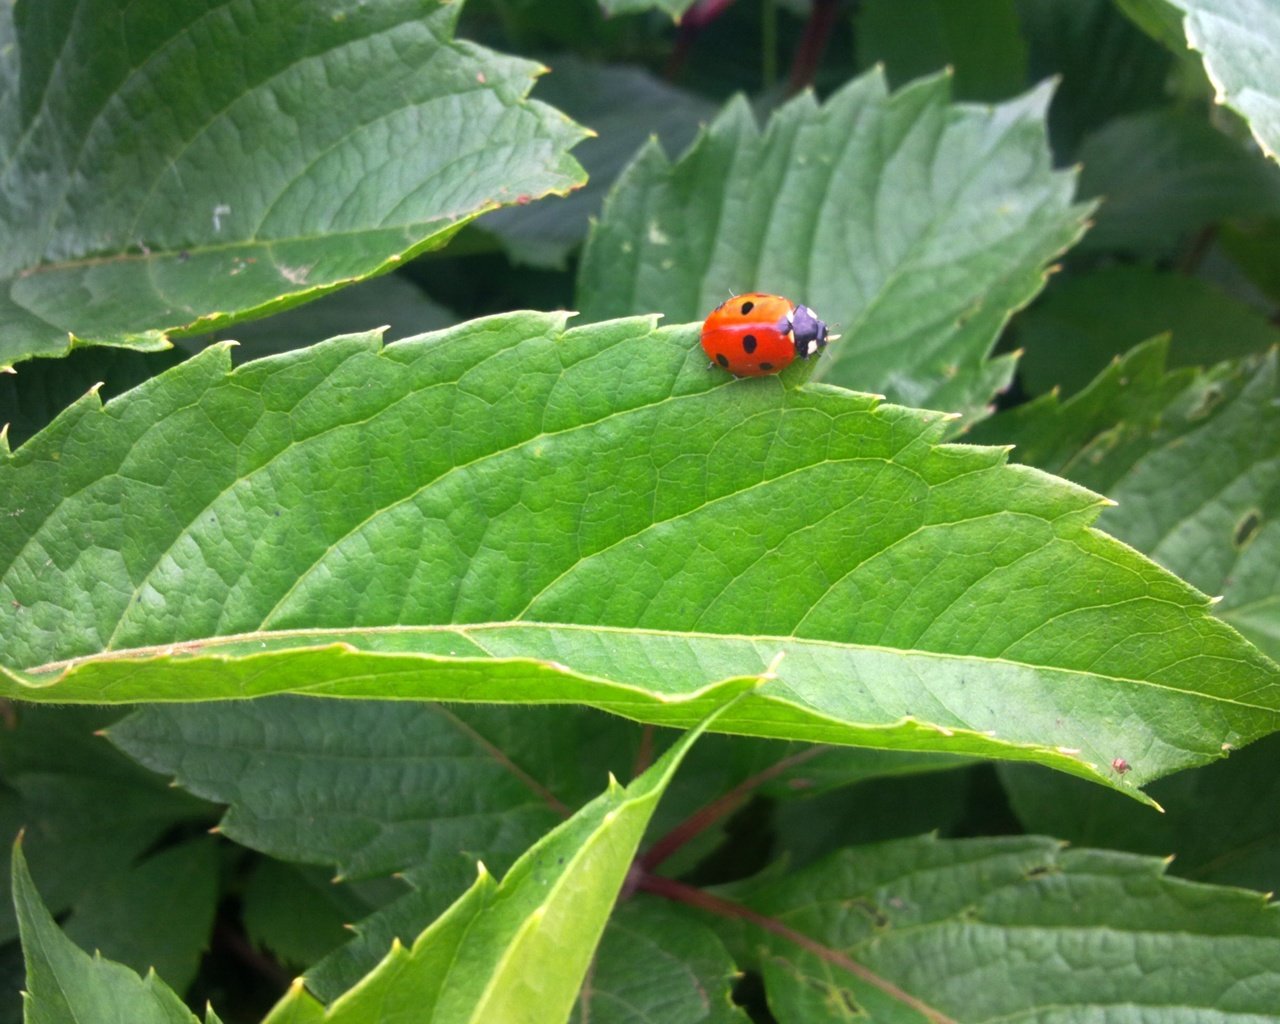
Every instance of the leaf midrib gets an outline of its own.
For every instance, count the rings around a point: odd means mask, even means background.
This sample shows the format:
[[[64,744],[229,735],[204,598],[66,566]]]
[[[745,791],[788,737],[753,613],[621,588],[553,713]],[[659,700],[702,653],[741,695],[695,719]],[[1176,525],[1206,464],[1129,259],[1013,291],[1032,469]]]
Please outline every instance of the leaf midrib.
[[[1096,671],[1019,661],[999,656],[942,653],[933,651],[795,637],[675,631],[648,628],[527,621],[482,623],[263,630],[84,655],[19,670],[29,677],[61,674],[98,663],[172,657],[222,657],[226,660],[283,656],[323,650],[345,642],[341,636],[454,633],[485,649],[470,633],[492,630],[548,630],[652,636],[679,639],[740,642],[755,647],[794,644],[823,647],[846,652],[866,652],[917,658],[1002,665],[1062,676],[1084,676],[1104,682],[1145,686],[1215,704],[1229,704],[1276,715],[1277,709],[1200,691],[1186,690],[1153,680],[1116,676]],[[352,653],[364,658],[417,659],[425,663],[511,663],[552,664],[549,659],[533,656],[501,656],[485,658],[443,655],[410,651],[372,651],[348,644]],[[263,651],[221,655],[217,648],[233,644],[308,636],[330,638],[321,643]],[[596,679],[614,686],[632,685],[565,666],[579,678]],[[53,680],[34,684],[43,688],[55,684]],[[769,660],[761,657],[762,667]]]

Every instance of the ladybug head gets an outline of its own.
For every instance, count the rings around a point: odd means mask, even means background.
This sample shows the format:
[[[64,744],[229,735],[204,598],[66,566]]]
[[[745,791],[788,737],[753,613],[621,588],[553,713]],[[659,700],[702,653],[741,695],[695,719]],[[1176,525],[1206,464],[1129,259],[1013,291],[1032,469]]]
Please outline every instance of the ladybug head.
[[[803,358],[808,358],[823,349],[828,341],[828,327],[812,310],[803,305],[797,305],[790,316],[796,353]]]

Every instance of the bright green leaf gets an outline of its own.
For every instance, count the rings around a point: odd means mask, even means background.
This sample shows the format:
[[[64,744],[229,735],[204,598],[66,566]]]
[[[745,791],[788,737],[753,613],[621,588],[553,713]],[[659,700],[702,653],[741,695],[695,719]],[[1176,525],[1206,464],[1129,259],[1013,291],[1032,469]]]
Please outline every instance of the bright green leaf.
[[[589,975],[569,1020],[578,1024],[749,1024],[745,1012],[731,1003],[730,988],[738,970],[718,937],[705,923],[686,909],[654,899],[637,897],[619,905],[609,920]]]
[[[25,1018],[26,1024],[69,1024],[80,1020],[114,1024],[192,1024],[197,1020],[177,996],[154,972],[142,978],[121,964],[86,954],[64,935],[42,903],[32,881],[20,847],[15,844],[12,863],[13,891],[27,963]]]
[[[1068,849],[1057,841],[1035,837],[947,841],[925,837],[845,851],[801,872],[735,887],[734,898],[811,943],[806,949],[791,938],[743,923],[741,941],[761,966],[771,1010],[779,1021],[810,1024],[867,1019],[916,1022],[928,1019],[904,997],[958,1021],[1028,1020],[1141,1022],[1154,1020],[1206,1024],[1224,1020],[1272,1021],[1280,1001],[1280,912],[1262,894],[1190,883],[1163,876],[1163,861],[1101,851]],[[868,970],[880,984],[858,976]]]
[[[162,0],[81,0],[0,6],[0,37],[11,39],[0,60],[0,218],[8,242],[0,256],[0,366],[84,344],[112,344],[148,350],[167,347],[169,334],[195,334],[298,304],[342,285],[390,269],[412,254],[438,246],[479,214],[525,197],[565,192],[583,182],[580,168],[566,152],[584,133],[557,111],[524,98],[539,67],[452,38],[461,4],[398,0],[353,5],[337,0],[217,0],[175,4]]]
[[[1169,4],[1185,13],[1184,28],[1188,45],[1202,55],[1206,71],[1216,90],[1218,100],[1243,115],[1262,149],[1274,159],[1280,160],[1280,7],[1271,0],[1166,0]]]
[[[950,103],[947,76],[924,80],[890,95],[878,69],[856,80],[820,106],[809,93],[777,110],[762,133],[744,100],[733,101],[684,157],[673,165],[656,145],[647,146],[620,179],[588,241],[579,280],[579,307],[588,319],[658,311],[671,320],[699,320],[731,294],[752,290],[775,292],[809,304],[843,336],[819,361],[817,372],[836,384],[888,394],[892,400],[979,415],[1012,371],[1009,359],[987,360],[992,343],[1010,313],[1030,300],[1042,285],[1046,263],[1080,236],[1088,207],[1072,204],[1073,173],[1053,171],[1043,131],[1047,87],[993,108]]]
[[[1174,366],[1204,365],[1265,350],[1280,341],[1280,331],[1263,315],[1202,280],[1140,266],[1113,266],[1088,273],[1064,276],[1050,285],[1040,303],[1017,318],[1014,337],[1025,352],[1019,367],[1025,387],[1035,395],[1059,387],[1069,394],[1085,386],[1117,356],[1139,342],[1164,332],[1171,333],[1170,360]]]
[[[531,847],[498,883],[481,864],[478,881],[408,948],[396,944],[373,972],[328,1007],[324,1020],[333,1024],[380,1024],[400,1020],[447,1022],[519,1020],[536,1007],[539,1021],[567,1021],[593,954],[652,812],[687,750],[706,723],[679,739],[654,765],[624,789],[612,780],[609,789]],[[718,709],[744,689],[740,681],[717,688],[713,698]]]
[[[374,337],[353,337],[229,369],[225,350],[212,349],[107,405],[81,401],[0,465],[0,587],[7,694],[62,703],[240,698],[290,690],[318,695],[587,704],[643,721],[687,726],[707,712],[706,689],[724,678],[761,675],[784,652],[775,681],[716,723],[717,730],[782,738],[1034,760],[1126,787],[1205,760],[1276,728],[1280,691],[1276,667],[1207,613],[1205,597],[1089,526],[1102,500],[1085,490],[1006,462],[1003,450],[940,444],[948,420],[829,387],[789,387],[784,379],[730,382],[706,371],[692,325],[658,330],[645,318],[564,330],[562,313],[495,317],[382,349]],[[1147,754],[1122,781],[1108,765],[1138,748]]]

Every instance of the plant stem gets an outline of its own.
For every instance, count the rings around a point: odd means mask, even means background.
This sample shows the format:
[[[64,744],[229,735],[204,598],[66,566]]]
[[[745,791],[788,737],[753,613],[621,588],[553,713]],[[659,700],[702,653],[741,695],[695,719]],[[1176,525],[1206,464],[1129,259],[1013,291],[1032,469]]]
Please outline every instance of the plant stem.
[[[829,41],[836,19],[840,0],[813,0],[809,18],[792,64],[788,85],[788,94],[794,94],[812,85]]]
[[[915,1011],[934,1024],[958,1024],[954,1020],[841,952],[789,927],[776,918],[758,912],[749,907],[714,895],[690,885],[660,876],[643,874],[634,881],[634,888],[720,916],[745,921],[793,943],[827,963],[844,970]]]
[[[762,70],[763,86],[765,90],[772,89],[777,82],[778,74],[777,45],[777,11],[776,0],[762,0]]]
[[[743,804],[757,788],[793,767],[806,762],[830,749],[823,746],[813,746],[776,762],[768,768],[750,777],[716,799],[704,805],[654,843],[637,861],[644,871],[653,871],[683,846],[715,823],[731,814]]]

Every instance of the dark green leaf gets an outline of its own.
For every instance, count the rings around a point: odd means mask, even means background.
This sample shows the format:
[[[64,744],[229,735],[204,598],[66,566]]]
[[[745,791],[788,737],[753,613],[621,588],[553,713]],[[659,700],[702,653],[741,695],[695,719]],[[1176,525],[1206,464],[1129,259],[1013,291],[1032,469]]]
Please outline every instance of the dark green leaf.
[[[1017,318],[1014,337],[1025,352],[1020,368],[1025,388],[1036,395],[1057,387],[1068,393],[1081,389],[1116,356],[1139,342],[1164,332],[1171,332],[1170,361],[1175,367],[1201,365],[1265,350],[1280,341],[1280,330],[1262,315],[1200,279],[1138,266],[1117,266],[1078,275],[1065,275],[1050,286],[1041,302]]]
[[[241,896],[243,925],[250,940],[293,968],[301,969],[317,961],[351,938],[348,925],[370,913],[372,907],[352,891],[352,886],[335,883],[325,872],[264,858],[255,867]]]
[[[865,0],[856,9],[855,32],[859,65],[866,67],[882,62],[894,86],[948,68],[954,69],[954,87],[957,97],[968,100],[999,101],[1023,91],[1027,72],[1027,46],[1019,30],[1015,0],[975,0],[961,5],[943,0]]]
[[[201,838],[160,851],[85,894],[64,926],[67,938],[84,949],[92,949],[143,974],[152,969],[175,991],[184,992],[195,976],[200,957],[209,944],[218,892],[219,858],[216,841]]]
[[[789,387],[783,379],[725,383],[702,366],[694,326],[657,330],[644,318],[563,331],[563,313],[496,317],[381,349],[374,338],[349,338],[229,370],[224,350],[211,349],[104,408],[82,401],[0,466],[0,495],[10,527],[0,535],[7,693],[56,702],[221,699],[291,690],[347,696],[584,703],[657,724],[688,725],[706,712],[705,688],[725,678],[761,676],[782,652],[775,681],[716,723],[722,732],[1033,760],[1126,787],[1208,759],[1277,727],[1278,670],[1207,613],[1204,597],[1090,527],[1101,498],[1030,470],[1006,467],[1002,450],[940,444],[947,419],[829,387]],[[1122,781],[1108,765],[1138,748],[1151,753]]]
[[[920,1021],[928,1019],[903,1001],[908,996],[955,1020],[1168,1021],[1208,1024],[1230,1017],[1269,1022],[1280,1004],[1280,915],[1262,894],[1194,884],[1164,876],[1160,860],[1091,850],[1064,849],[1057,841],[1033,837],[948,842],[926,837],[846,851],[804,871],[738,887],[732,895],[811,942],[805,949],[792,940],[744,923],[743,943],[761,964],[772,1010],[779,1021],[810,1024],[857,1019]],[[852,973],[849,963],[871,973],[896,993]]]
[[[362,282],[297,308],[260,320],[239,324],[217,332],[216,338],[235,340],[239,346],[232,355],[237,362],[307,346],[328,338],[386,327],[386,340],[391,341],[452,325],[459,317],[430,299],[415,283],[398,274],[390,274]],[[196,338],[181,341],[178,346],[192,352],[199,351],[209,339]]]
[[[1017,0],[1023,28],[1028,41],[1030,71],[1033,81],[1058,76],[1062,80],[1050,113],[1050,132],[1056,153],[1063,162],[1073,158],[1082,139],[1117,116],[1156,107],[1166,101],[1168,82],[1174,62],[1169,52],[1148,37],[1118,12],[1116,0]]]
[[[538,82],[536,97],[564,111],[598,135],[575,148],[574,154],[588,174],[588,185],[566,196],[493,212],[481,222],[482,229],[495,233],[516,260],[540,266],[563,267],[570,252],[578,247],[587,235],[590,218],[598,214],[607,189],[643,144],[655,135],[670,152],[679,152],[692,142],[700,126],[715,114],[715,105],[695,94],[675,87],[639,68],[594,65],[566,54],[553,59],[553,71]]]
[[[110,730],[111,739],[139,762],[180,782],[185,789],[229,806],[219,830],[234,840],[283,859],[337,866],[343,876],[360,878],[392,873],[424,863],[433,865],[429,879],[471,876],[477,854],[499,872],[599,784],[609,766],[621,774],[628,767],[622,751],[612,765],[585,759],[599,717],[540,709],[509,709],[379,701],[336,702],[279,697],[268,701],[144,708]],[[562,758],[570,748],[584,755],[584,764]],[[444,870],[446,862],[455,862],[462,876]]]
[[[176,4],[161,0],[80,0],[76,3],[5,5],[0,11],[3,36],[0,101],[0,218],[9,241],[0,257],[0,366],[86,344],[108,344],[150,350],[167,347],[169,335],[199,333],[303,302],[355,280],[392,269],[405,257],[440,245],[475,216],[523,197],[564,192],[582,183],[581,169],[566,152],[584,133],[559,112],[524,99],[538,65],[453,40],[460,1],[428,6],[417,0],[352,5],[338,0],[213,0]]]
[[[478,881],[407,948],[395,943],[382,962],[359,983],[328,1006],[323,1020],[337,1024],[377,1024],[398,1018],[455,1023],[528,1019],[534,1006],[539,1021],[566,1022],[651,814],[688,748],[715,714],[744,690],[744,683],[735,681],[716,688],[711,716],[672,745],[663,756],[625,789],[611,779],[609,789],[541,839],[521,856],[499,883],[480,864]],[[282,1003],[314,1003],[314,998],[294,989]]]
[[[1103,199],[1093,226],[1080,247],[1089,250],[1112,249],[1163,256],[1192,231],[1227,217],[1280,216],[1280,168],[1211,126],[1201,115],[1164,108],[1116,119],[1086,138],[1078,156],[1083,165],[1080,180],[1080,194]]]
[[[1184,28],[1188,45],[1202,55],[1207,73],[1214,84],[1218,100],[1243,115],[1263,151],[1280,161],[1280,9],[1270,0],[1166,0],[1170,5],[1185,13]]]
[[[1280,737],[1271,736],[1219,762],[1154,783],[1149,792],[1164,808],[1164,814],[1134,814],[1131,801],[1052,772],[1002,765],[1000,774],[1016,814],[1028,830],[1050,833],[1078,845],[1106,844],[1115,848],[1173,858],[1169,871],[1194,880],[1275,892],[1280,886],[1280,818],[1269,811],[1280,803]]]
[[[42,903],[32,881],[20,847],[15,844],[12,864],[14,897],[27,961],[25,1020],[28,1024],[69,1024],[80,1021],[127,1021],[131,1024],[192,1024],[197,1020],[170,988],[152,972],[143,979],[123,965],[84,953],[62,933]]]
[[[36,873],[54,911],[60,913],[124,883],[132,866],[166,831],[189,822],[203,827],[213,822],[213,807],[170,788],[152,774],[139,769],[94,732],[119,714],[95,709],[48,709],[25,706],[12,710],[10,725],[0,730],[0,769],[4,783],[0,814],[6,839],[25,829],[25,844],[36,863]],[[18,925],[8,902],[0,904],[0,939],[16,937]]]
[[[634,898],[617,906],[603,935],[593,966],[570,1019],[577,1024],[749,1024],[745,1012],[731,1004],[730,988],[737,969],[717,935],[689,911],[653,899]]]
[[[779,110],[762,133],[744,101],[733,101],[682,159],[673,165],[656,145],[647,147],[619,180],[587,244],[579,282],[579,305],[588,320],[657,310],[672,320],[699,320],[731,294],[754,290],[779,293],[810,305],[843,335],[818,362],[817,372],[836,384],[884,392],[893,400],[978,414],[1012,371],[1009,359],[986,359],[1005,318],[1039,291],[1046,262],[1080,236],[1087,207],[1072,205],[1073,174],[1052,171],[1044,136],[1045,87],[996,108],[949,104],[949,78],[926,79],[889,96],[879,70],[854,81],[821,106],[805,94]]]

